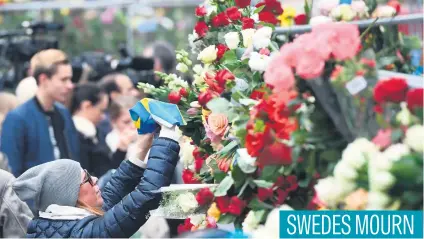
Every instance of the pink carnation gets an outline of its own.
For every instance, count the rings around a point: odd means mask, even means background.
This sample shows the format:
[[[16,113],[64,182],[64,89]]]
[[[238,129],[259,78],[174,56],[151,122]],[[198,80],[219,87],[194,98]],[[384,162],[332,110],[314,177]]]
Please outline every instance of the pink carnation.
[[[325,61],[317,55],[306,55],[308,54],[299,56],[299,59],[297,63],[296,70],[297,75],[298,75],[304,79],[313,79],[318,77],[321,76],[324,70],[325,65]]]
[[[284,62],[284,56],[280,54],[276,55],[278,56],[273,57],[266,70],[264,76],[265,83],[269,84],[269,85],[273,86],[275,91],[287,91],[294,87],[295,83],[295,79],[292,71],[290,66],[286,65]]]
[[[298,44],[294,43],[287,43],[282,46],[280,50],[281,55],[282,56],[277,58],[281,60],[281,64],[285,64],[288,66],[294,67],[296,66],[297,54],[301,49]]]

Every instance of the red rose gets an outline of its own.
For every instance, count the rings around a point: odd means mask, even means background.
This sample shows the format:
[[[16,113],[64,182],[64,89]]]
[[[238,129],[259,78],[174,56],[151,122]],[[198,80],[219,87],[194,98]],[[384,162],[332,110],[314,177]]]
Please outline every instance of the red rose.
[[[192,154],[195,159],[202,158],[203,154],[199,148],[200,147],[195,147],[195,148],[192,153]]]
[[[196,184],[200,183],[200,181],[194,177],[194,172],[188,169],[184,169],[182,175],[183,182],[186,184]]]
[[[200,158],[201,159],[195,159],[194,161],[194,165],[196,173],[200,173],[200,171],[203,166],[204,160]]]
[[[294,18],[294,21],[297,26],[298,25],[303,25],[307,24],[307,16],[304,14],[300,14],[298,15]]]
[[[243,31],[245,29],[247,29],[254,28],[254,24],[255,24],[254,20],[250,18],[244,17],[242,20],[243,25],[242,26]]]
[[[294,175],[290,175],[286,177],[286,189],[288,192],[295,191],[298,187],[297,177]]]
[[[396,9],[396,13],[399,13],[401,9],[401,3],[400,5],[399,1],[395,0],[391,0],[386,4],[389,6],[394,7],[392,8]]]
[[[254,127],[252,122],[249,122],[247,128],[248,126],[248,131],[245,140],[246,147],[248,152],[250,156],[255,157],[259,156],[260,152],[262,151],[265,144],[264,139],[266,134],[268,130],[266,129],[262,132],[254,132],[253,127]],[[253,129],[249,129],[250,126]]]
[[[279,176],[274,183],[273,187],[282,187],[284,184],[285,180],[283,176]]]
[[[250,96],[250,99],[257,100],[259,100],[263,98],[265,94],[265,91],[262,89],[257,89],[253,91]]]
[[[187,98],[188,94],[188,92],[186,88],[181,88],[179,91],[180,95]]]
[[[177,230],[179,235],[180,234],[181,234],[185,232],[191,231],[191,230],[194,225],[191,223],[190,218],[186,218],[188,219],[185,219],[184,223],[179,225],[178,226]]]
[[[374,100],[378,103],[383,103],[388,102],[399,103],[405,100],[406,94],[408,89],[408,85],[405,79],[393,77],[392,79],[379,81],[376,85],[374,89]]]
[[[217,59],[220,60],[228,50],[231,50],[224,44],[218,44],[217,47]]]
[[[264,188],[258,188],[258,195],[257,193],[258,198],[260,201],[264,201],[272,197],[273,195],[273,191],[272,189]]]
[[[212,22],[211,20],[213,26],[216,27],[226,26],[230,24],[230,22],[225,12],[223,12],[216,15],[216,16],[212,18]]]
[[[235,0],[236,5],[240,8],[246,8],[244,7],[250,6],[251,2],[251,0]]]
[[[168,101],[173,104],[178,104],[180,102],[181,98],[181,96],[179,92],[177,91],[173,91],[169,93],[168,97]]]
[[[237,7],[231,7],[227,9],[226,12],[227,15],[230,20],[235,21],[240,20],[242,16],[240,12],[239,12]]]
[[[279,205],[283,204],[288,195],[288,194],[285,190],[281,189],[277,189],[276,194],[277,192],[277,199],[275,204],[278,205]]]
[[[247,205],[245,201],[242,200],[236,196],[233,196],[231,199],[230,204],[228,208],[228,212],[234,215],[240,216],[246,206]]]
[[[213,95],[212,93],[208,91],[205,91],[198,95],[198,101],[201,106],[205,107],[208,102],[213,99]]]
[[[224,196],[220,197],[216,197],[215,200],[217,207],[220,211],[222,213],[227,213],[229,211],[230,199],[228,196]]]
[[[280,2],[277,0],[264,0],[264,2],[259,3],[255,6],[258,8],[264,5],[265,5],[265,8],[261,11],[264,12],[264,11],[269,12],[277,15],[281,15],[283,13],[283,9]]]
[[[195,11],[195,15],[199,17],[202,17],[206,15],[207,14],[207,10],[206,7],[202,6],[197,6],[199,7],[196,7]]]
[[[259,13],[259,20],[263,22],[272,23],[270,24],[277,25],[278,23],[278,21],[274,14],[270,12],[265,12],[263,11]]]
[[[424,89],[422,88],[415,88],[417,89],[412,89],[407,92],[406,100],[408,108],[411,112],[414,112],[414,109],[419,108],[423,108],[423,93]]]
[[[263,150],[263,151],[259,154],[257,163],[264,166],[269,165],[290,165],[292,161],[291,156],[291,148],[285,144],[283,143],[278,142],[274,142],[274,143],[270,145],[266,144]]]
[[[209,204],[213,202],[214,194],[208,189],[210,188],[204,188],[200,190],[199,191],[196,195],[196,199],[200,206],[210,205]]]
[[[199,36],[200,37],[204,37],[207,33],[209,31],[209,27],[208,26],[205,22],[201,21],[199,21],[195,26],[194,31],[195,29],[195,31]]]
[[[235,78],[235,76],[229,71],[225,69],[223,70],[218,71],[215,77],[215,79],[218,83],[221,86],[225,86],[226,82],[229,81],[234,80]]]

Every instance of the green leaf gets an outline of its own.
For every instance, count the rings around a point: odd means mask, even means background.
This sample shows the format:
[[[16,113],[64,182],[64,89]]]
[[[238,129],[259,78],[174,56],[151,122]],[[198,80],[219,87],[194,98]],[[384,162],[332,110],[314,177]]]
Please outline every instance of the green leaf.
[[[391,135],[391,139],[392,143],[395,143],[399,141],[403,138],[403,131],[400,129],[396,129],[392,131]]]
[[[278,177],[278,173],[279,168],[275,166],[265,166],[262,171],[260,178],[266,181],[274,181],[274,179]]]
[[[238,60],[237,57],[235,50],[230,50],[228,51],[224,54],[224,55],[221,60],[221,63],[225,65],[233,64],[237,63]]]
[[[265,7],[265,5],[261,6],[260,7],[255,9],[254,14],[257,14],[261,12]]]
[[[217,187],[214,193],[215,196],[218,197],[227,195],[227,191],[229,190],[234,183],[234,182],[233,178],[229,175],[228,176],[224,178],[224,179]]]
[[[264,181],[266,180],[253,180],[253,181],[258,187],[265,188],[271,188],[274,184],[275,183]]]
[[[213,176],[215,180],[215,183],[221,183],[222,181],[227,175],[225,172],[220,171],[216,171]]]
[[[263,202],[259,201],[258,198],[254,198],[253,201],[252,199],[248,205],[248,207],[254,210],[260,210],[267,209],[271,209],[271,210],[275,208],[273,206]]]
[[[236,216],[235,215],[227,214],[223,214],[225,215],[221,215],[218,221],[217,222],[217,223],[224,224],[230,224],[234,222],[236,218]]]
[[[242,172],[240,168],[236,165],[234,165],[232,170],[231,171],[231,175],[234,181],[234,184],[236,188],[238,188],[242,186],[245,182],[247,175]]]
[[[325,151],[321,153],[320,154],[320,160],[322,160],[332,162],[337,161],[340,157],[340,152],[338,150],[332,149],[330,149]]]
[[[417,36],[405,36],[404,39],[404,43],[405,47],[409,48],[410,49],[420,49],[422,46],[422,44],[420,40]]]
[[[207,106],[212,112],[217,113],[225,113],[227,112],[230,105],[230,102],[224,98],[218,97],[220,98],[215,98],[208,102],[207,105]]]
[[[223,148],[219,151],[219,154],[224,155],[228,154],[229,152],[234,150],[234,149],[238,147],[238,142],[236,141],[232,141],[229,143]]]

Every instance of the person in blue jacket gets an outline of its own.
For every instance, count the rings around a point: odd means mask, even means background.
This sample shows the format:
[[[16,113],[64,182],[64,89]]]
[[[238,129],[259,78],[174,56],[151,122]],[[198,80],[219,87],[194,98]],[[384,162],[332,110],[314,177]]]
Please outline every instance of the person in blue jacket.
[[[80,153],[79,146],[78,134],[69,111],[59,102],[65,102],[72,92],[74,86],[72,82],[72,68],[67,56],[64,52],[54,49],[48,49],[35,54],[32,58],[30,64],[31,73],[37,81],[38,87],[35,97],[8,113],[3,123],[1,134],[0,151],[4,153],[8,157],[10,166],[15,177],[19,176],[28,169],[35,166],[61,158],[66,158],[78,161]]]
[[[141,151],[146,153],[151,145],[147,164],[137,158],[123,161],[101,193],[97,183],[97,178],[90,176],[87,171],[82,169],[79,163],[71,160],[58,160],[34,167],[27,171],[18,178],[13,185],[13,189],[22,200],[34,199],[39,212],[39,217],[33,219],[28,226],[27,237],[32,238],[105,238],[113,237],[122,238],[131,236],[146,222],[149,211],[155,209],[159,206],[161,194],[157,190],[170,184],[178,158],[180,148],[177,142],[179,137],[175,129],[170,129],[162,126],[159,137],[152,142],[153,135],[140,135],[141,139],[144,143]]]

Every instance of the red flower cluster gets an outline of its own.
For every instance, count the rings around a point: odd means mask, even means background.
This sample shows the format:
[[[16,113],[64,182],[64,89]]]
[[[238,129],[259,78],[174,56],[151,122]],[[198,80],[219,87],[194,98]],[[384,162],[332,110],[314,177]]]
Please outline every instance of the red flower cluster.
[[[179,225],[178,226],[177,230],[178,234],[182,234],[182,233],[191,231],[191,230],[194,225],[191,223],[190,218],[186,218],[188,219],[185,219],[184,223]]]
[[[389,79],[380,81],[377,83],[374,89],[374,100],[379,104],[390,102],[395,103],[399,103],[405,100],[406,94],[408,89],[408,85],[405,79],[393,77]]]
[[[187,184],[197,184],[202,183],[199,180],[194,177],[195,176],[194,172],[188,169],[184,169],[182,173],[182,178],[184,183]]]
[[[304,14],[301,14],[297,15],[294,19],[295,24],[298,25],[304,25],[308,23],[307,20],[307,16]]]
[[[415,88],[417,89],[412,89],[408,91],[406,98],[407,105],[409,110],[413,113],[415,109],[419,108],[423,108],[423,93],[424,89],[422,88]]]
[[[230,23],[230,21],[226,13],[227,12],[222,12],[216,15],[216,16],[212,18],[211,23],[213,27],[217,27],[228,26]]]
[[[206,16],[207,12],[207,11],[206,7],[202,6],[197,6],[199,7],[196,7],[195,11],[195,15],[199,17],[203,17]]]
[[[208,102],[214,98],[214,93],[208,90],[206,91],[205,91],[199,94],[198,99],[199,104],[204,107],[205,107]]]
[[[235,0],[236,5],[240,8],[246,8],[244,7],[250,6],[251,2],[251,0]]]
[[[226,84],[228,81],[232,81],[236,78],[235,77],[231,72],[225,69],[217,72],[215,76],[214,76],[210,74],[206,74],[205,82],[209,85],[209,90],[213,91],[219,94],[221,94],[224,92]]]
[[[264,1],[257,4],[256,7],[258,8],[264,6],[265,6],[263,10],[259,13],[259,20],[265,22],[270,23],[276,25],[278,24],[278,21],[277,16],[281,15],[283,13],[283,9],[280,2],[276,0],[264,0]]]
[[[215,200],[217,206],[221,213],[229,213],[238,216],[240,216],[247,205],[245,201],[241,199],[236,196],[231,197],[231,199],[227,196],[223,196],[221,197],[217,197]]]
[[[281,176],[277,179],[272,188],[258,188],[258,192],[257,194],[258,198],[260,201],[264,201],[270,199],[271,199],[275,206],[277,206],[283,204],[290,192],[297,190],[298,186],[297,180],[297,176],[292,175],[285,177]]]
[[[206,36],[207,32],[209,31],[209,27],[208,26],[205,22],[201,21],[199,21],[195,26],[194,31],[195,29],[195,32],[200,36],[198,37],[202,37]]]
[[[199,205],[201,206],[210,205],[208,204],[212,203],[214,197],[213,193],[208,189],[210,188],[202,188],[196,195],[196,199]]]
[[[242,28],[243,30],[246,29],[254,28],[254,24],[255,24],[254,20],[250,18],[244,17],[242,20],[242,25],[243,23]]]
[[[236,21],[240,20],[242,16],[237,7],[231,7],[227,9],[226,8],[226,13],[228,17],[231,21]]]

